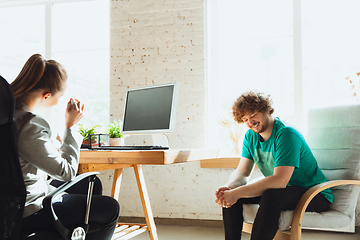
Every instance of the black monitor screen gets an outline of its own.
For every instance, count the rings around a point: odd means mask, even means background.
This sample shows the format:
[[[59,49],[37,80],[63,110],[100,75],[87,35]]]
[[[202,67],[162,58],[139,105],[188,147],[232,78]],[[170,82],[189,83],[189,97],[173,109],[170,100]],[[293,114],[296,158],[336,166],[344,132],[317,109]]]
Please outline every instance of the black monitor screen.
[[[170,124],[173,96],[174,86],[172,85],[167,86],[139,89],[127,92],[125,111],[124,114],[123,131],[140,131],[164,129],[170,129]]]

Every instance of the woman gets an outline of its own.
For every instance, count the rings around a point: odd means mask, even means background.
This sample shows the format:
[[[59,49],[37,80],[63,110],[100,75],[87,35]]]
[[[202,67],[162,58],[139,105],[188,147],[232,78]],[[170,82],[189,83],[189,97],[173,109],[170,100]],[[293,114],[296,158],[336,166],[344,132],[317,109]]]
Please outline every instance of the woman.
[[[58,150],[51,140],[51,132],[50,127],[46,120],[32,112],[38,109],[56,106],[59,99],[63,96],[67,86],[67,74],[64,68],[57,62],[53,60],[46,61],[40,54],[34,54],[28,60],[17,77],[11,84],[16,100],[15,125],[18,153],[27,192],[22,229],[22,231],[52,228],[51,222],[42,208],[42,200],[49,192],[59,185],[59,181],[69,181],[76,176],[79,160],[80,147],[82,139],[81,135],[72,128],[83,116],[85,109],[84,104],[76,99],[70,99],[65,110],[65,131],[60,149]],[[89,223],[96,223],[101,226],[101,230],[95,233],[89,233],[86,239],[111,239],[114,231],[119,214],[119,204],[112,198],[105,196],[101,196],[102,189],[100,181],[96,179],[94,193],[91,206]],[[88,181],[83,181],[70,188],[61,198],[54,203],[54,208],[61,222],[68,228],[72,228],[82,225],[84,221]],[[58,180],[49,184],[47,180],[49,176]]]

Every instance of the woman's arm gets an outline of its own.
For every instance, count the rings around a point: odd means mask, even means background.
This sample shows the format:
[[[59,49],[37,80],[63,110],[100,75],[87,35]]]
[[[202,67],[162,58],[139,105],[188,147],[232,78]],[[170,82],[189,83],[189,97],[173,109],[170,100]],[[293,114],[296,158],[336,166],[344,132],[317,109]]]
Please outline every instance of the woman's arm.
[[[35,167],[45,172],[49,175],[57,179],[64,181],[70,180],[76,175],[78,167],[80,147],[82,139],[82,136],[78,133],[68,128],[66,128],[63,139],[63,143],[58,152],[56,146],[51,139],[51,131],[48,123],[42,118],[30,113],[26,113],[31,117],[23,123],[18,133],[17,147],[20,158],[31,164]]]

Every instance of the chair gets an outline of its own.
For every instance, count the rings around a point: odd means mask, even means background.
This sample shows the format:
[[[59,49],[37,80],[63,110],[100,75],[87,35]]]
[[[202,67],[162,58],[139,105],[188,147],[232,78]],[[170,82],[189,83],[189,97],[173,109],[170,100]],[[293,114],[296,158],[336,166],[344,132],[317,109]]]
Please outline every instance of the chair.
[[[76,177],[73,181],[65,183],[47,196],[43,201],[44,208],[51,218],[56,230],[48,230],[25,232],[20,233],[21,223],[23,215],[26,196],[26,191],[18,156],[13,133],[14,123],[15,102],[13,93],[11,88],[5,79],[0,76],[0,182],[1,186],[0,205],[0,215],[1,219],[0,230],[0,237],[4,240],[33,239],[51,240],[78,239],[84,239],[86,233],[88,229],[88,221],[92,192],[95,177],[98,172],[93,172],[80,175]],[[87,203],[86,214],[83,226],[79,226],[75,231],[65,228],[60,222],[52,208],[51,201],[57,196],[81,180],[89,177],[89,190]]]
[[[301,228],[306,229],[345,232],[355,232],[355,210],[360,191],[360,105],[350,105],[346,106],[341,106],[310,110],[308,114],[308,130],[306,139],[316,158],[319,166],[327,178],[328,182],[314,186],[305,193],[297,205],[295,211],[286,211],[282,212],[279,222],[279,230],[274,239],[282,239],[301,240]],[[305,212],[306,208],[313,197],[323,190],[331,187],[334,197],[334,201],[331,205],[331,210],[322,213],[310,212]],[[244,231],[250,233],[258,206],[254,204],[246,204],[244,207]],[[282,232],[290,228],[290,233]]]

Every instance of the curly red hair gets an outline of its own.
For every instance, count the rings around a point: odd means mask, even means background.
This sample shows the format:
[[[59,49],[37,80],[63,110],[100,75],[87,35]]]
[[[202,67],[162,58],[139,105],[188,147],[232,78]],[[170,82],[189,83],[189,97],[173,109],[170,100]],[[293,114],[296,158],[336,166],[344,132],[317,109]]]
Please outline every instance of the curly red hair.
[[[272,107],[272,101],[270,97],[270,95],[265,95],[264,93],[249,91],[244,93],[234,102],[232,109],[234,118],[235,121],[239,123],[243,123],[242,119],[246,114],[250,114],[254,112],[267,112],[271,114],[275,111]]]

